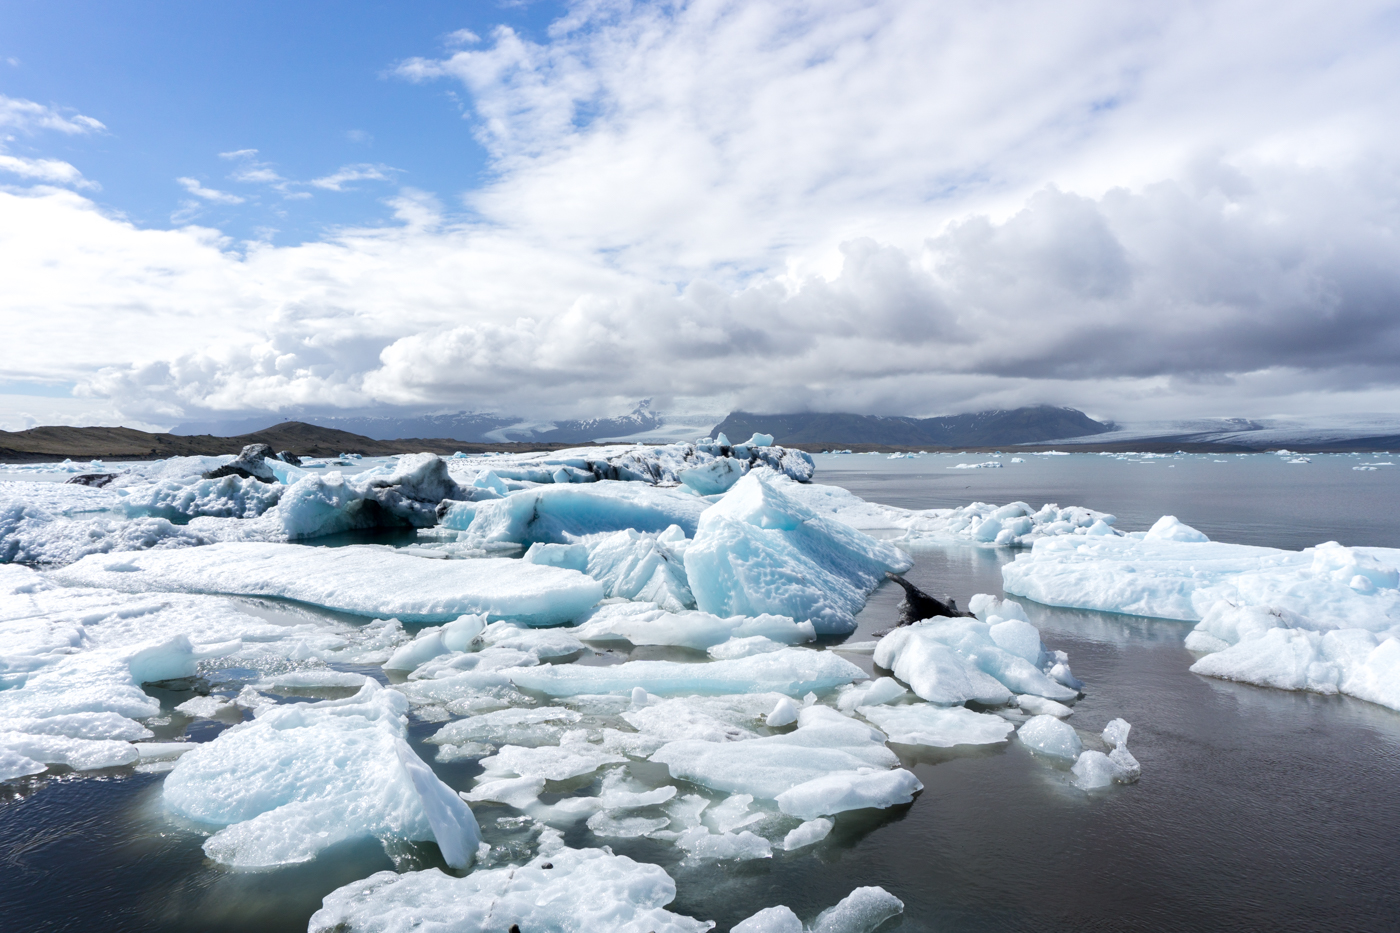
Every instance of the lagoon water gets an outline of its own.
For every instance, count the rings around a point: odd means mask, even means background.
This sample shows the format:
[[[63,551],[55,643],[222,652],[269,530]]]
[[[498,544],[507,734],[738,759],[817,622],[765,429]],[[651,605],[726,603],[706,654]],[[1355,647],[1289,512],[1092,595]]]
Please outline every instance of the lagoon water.
[[[858,885],[880,884],[906,902],[906,912],[882,931],[1397,930],[1400,915],[1400,714],[1352,699],[1285,692],[1203,678],[1187,672],[1194,657],[1181,646],[1189,624],[1026,605],[1047,646],[1066,651],[1087,692],[1070,721],[1087,732],[1120,715],[1134,725],[1129,745],[1144,769],[1139,784],[1086,795],[1015,742],[975,754],[901,751],[926,788],[911,806],[891,812],[842,815],[833,834],[814,848],[734,865],[682,866],[672,847],[645,840],[608,840],[617,852],[664,865],[679,882],[673,910],[716,921],[721,931],[762,907],[785,902],[807,921]],[[105,773],[48,777],[0,791],[0,930],[301,931],[326,892],[373,871],[440,865],[434,846],[406,846],[391,859],[375,841],[342,846],[303,866],[266,873],[232,873],[203,858],[200,831],[173,823],[159,808],[160,775],[117,768]],[[1117,514],[1120,528],[1137,531],[1169,512],[1220,540],[1296,549],[1334,538],[1350,545],[1399,546],[1400,466],[1353,470],[1391,457],[1312,455],[1308,464],[1275,455],[1124,458],[1081,455],[1024,458],[1001,469],[948,469],[991,459],[986,454],[893,460],[863,455],[818,456],[818,481],[843,485],[865,498],[905,507],[946,507],[976,501],[1079,504]],[[1015,553],[966,547],[919,549],[910,579],[930,592],[951,594],[962,606],[974,592],[1001,593],[1000,567]],[[875,593],[861,616],[858,641],[892,625],[902,592],[888,585]],[[517,830],[508,807],[476,806],[487,841],[506,845]],[[466,762],[434,768],[453,787],[465,788],[480,766]],[[203,720],[190,726],[194,740],[208,740],[222,726]],[[305,613],[308,609],[264,601],[262,612]],[[417,722],[412,737],[419,743],[437,725]],[[571,845],[589,841],[582,825],[566,836]],[[161,699],[170,708],[190,695],[173,691]]]

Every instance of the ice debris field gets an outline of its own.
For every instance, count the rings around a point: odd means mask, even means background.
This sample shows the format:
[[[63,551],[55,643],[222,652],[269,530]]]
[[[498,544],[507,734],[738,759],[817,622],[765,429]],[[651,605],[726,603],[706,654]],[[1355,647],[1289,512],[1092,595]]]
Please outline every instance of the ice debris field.
[[[687,864],[810,857],[845,813],[914,806],[923,787],[896,750],[1024,746],[1068,792],[1115,794],[1142,776],[1121,717],[1097,733],[1074,727],[1074,705],[1090,691],[1015,601],[980,593],[961,615],[911,619],[872,642],[845,642],[872,591],[913,566],[909,551],[929,544],[1021,549],[1003,569],[1006,592],[1045,604],[1186,621],[1197,673],[1286,689],[1338,692],[1400,710],[1400,551],[1325,544],[1300,552],[1217,543],[1167,515],[1146,532],[1122,533],[1113,516],[1080,507],[974,504],[955,509],[908,510],[875,504],[814,480],[813,459],[758,435],[746,442],[600,447],[536,454],[307,461],[251,447],[238,456],[118,464],[38,465],[0,488],[0,781],[126,767],[165,774],[160,800],[171,822],[204,833],[204,855],[227,868],[266,870],[308,861],[347,839],[436,847],[440,868],[376,874],[333,891],[310,921],[310,930],[404,930],[407,915],[434,929],[571,930],[706,931],[712,922],[670,911],[677,885],[665,869],[612,852],[619,840],[652,839]],[[904,908],[896,893],[867,886],[810,918],[775,903],[732,928],[737,931],[872,931]],[[330,534],[403,529],[412,543],[309,547]],[[151,741],[170,720],[221,724],[198,741]],[[193,695],[166,714],[147,686],[174,684]],[[410,722],[433,723],[428,761],[405,740]],[[475,761],[468,785],[450,787],[434,768]]]

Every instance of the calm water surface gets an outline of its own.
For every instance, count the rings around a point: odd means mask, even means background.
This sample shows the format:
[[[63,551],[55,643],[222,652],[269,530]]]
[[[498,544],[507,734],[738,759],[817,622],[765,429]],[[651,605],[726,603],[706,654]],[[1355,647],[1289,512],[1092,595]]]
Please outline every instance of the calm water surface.
[[[970,755],[898,749],[927,788],[911,806],[891,812],[842,814],[832,835],[812,849],[736,865],[684,866],[669,845],[612,840],[615,851],[664,865],[678,881],[677,911],[717,921],[720,931],[764,906],[785,902],[807,921],[857,885],[880,884],[906,901],[906,913],[881,931],[1248,931],[1392,931],[1400,929],[1400,714],[1351,699],[1287,693],[1190,675],[1185,624],[1027,605],[1048,646],[1066,651],[1087,692],[1070,722],[1094,733],[1118,715],[1133,723],[1130,746],[1144,768],[1140,783],[1087,795],[1070,787],[1065,772],[1034,758],[1016,743]],[[230,872],[203,859],[201,833],[171,822],[159,808],[160,776],[117,769],[99,776],[63,775],[4,787],[0,801],[0,930],[300,931],[327,891],[374,871],[440,865],[433,846],[407,846],[388,856],[376,841],[345,845],[304,866],[268,873]],[[947,464],[988,459],[983,455],[896,462],[864,456],[821,457],[821,477],[877,501],[908,507],[944,507],[976,500],[1084,505],[1116,513],[1122,529],[1144,528],[1166,511],[1219,539],[1291,548],[1336,538],[1350,544],[1400,546],[1393,519],[1400,497],[1399,467],[1358,473],[1351,466],[1390,458],[1312,456],[1312,463],[1290,465],[1268,456],[1125,461],[1087,456],[1036,458],[998,470],[945,470]],[[974,592],[1000,593],[1000,567],[1013,554],[960,547],[919,551],[910,579],[963,605]],[[878,590],[861,616],[860,640],[893,623],[900,590]],[[509,844],[508,808],[475,808],[490,842]],[[453,787],[467,788],[480,766],[470,762],[436,768]],[[192,738],[209,739],[222,727],[204,721]],[[161,698],[170,707],[190,694],[172,691]],[[414,724],[417,743],[438,725]],[[588,841],[581,827],[567,837],[575,845]]]

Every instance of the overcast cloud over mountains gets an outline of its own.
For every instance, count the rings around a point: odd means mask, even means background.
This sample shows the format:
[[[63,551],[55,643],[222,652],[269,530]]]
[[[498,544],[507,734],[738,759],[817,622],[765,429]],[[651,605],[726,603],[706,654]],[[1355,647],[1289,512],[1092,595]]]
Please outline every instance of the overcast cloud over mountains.
[[[0,95],[0,312],[7,326],[0,377],[9,385],[0,427],[20,428],[19,414],[157,425],[286,409],[360,412],[470,409],[569,419],[622,414],[646,397],[660,410],[841,411],[922,416],[1039,403],[1073,406],[1105,420],[1400,410],[1400,13],[1388,3],[1222,2],[1214,4],[797,2],[576,3],[536,42],[509,28],[448,36],[416,57],[379,62],[383,80],[455,97],[487,158],[487,174],[465,173],[457,190],[416,187],[411,171],[366,161],[296,185],[242,149],[227,153],[228,178],[172,178],[172,192],[196,205],[165,226],[129,221],[75,144],[128,145],[125,128],[76,99],[42,102]],[[201,203],[238,211],[281,183],[279,196],[329,198],[346,185],[381,185],[388,218],[296,243],[236,239],[197,219]]]

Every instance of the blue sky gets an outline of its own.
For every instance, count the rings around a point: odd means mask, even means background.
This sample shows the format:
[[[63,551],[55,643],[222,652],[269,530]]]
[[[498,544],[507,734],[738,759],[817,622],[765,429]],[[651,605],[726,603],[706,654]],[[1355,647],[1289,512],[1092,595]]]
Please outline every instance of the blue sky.
[[[226,3],[150,2],[128,4],[22,0],[0,6],[0,94],[78,110],[108,127],[101,135],[30,142],[30,149],[68,160],[102,187],[93,200],[143,225],[168,226],[174,213],[181,220],[216,226],[231,236],[267,238],[286,244],[319,237],[329,225],[362,224],[386,217],[382,199],[404,184],[446,195],[478,186],[489,165],[463,113],[462,95],[449,86],[418,86],[392,75],[393,66],[408,57],[440,51],[458,29],[486,36],[500,24],[537,39],[561,10],[555,3],[447,2],[424,0],[407,3],[242,0]],[[312,196],[291,200],[262,184],[236,181],[239,171],[255,160],[293,182],[324,178],[349,165],[381,166],[387,180],[350,181],[340,193],[297,184],[291,191]],[[192,197],[177,178],[194,178],[207,188],[245,198],[239,205]],[[258,150],[255,158],[219,158],[241,150]],[[202,203],[198,212],[181,209],[191,199]]]
[[[1114,421],[1400,412],[1400,12],[1395,0],[1219,0],[1195,4],[1012,0],[569,0],[563,3],[8,3],[0,14],[0,429],[51,422],[153,425],[296,414],[492,411],[543,419],[618,415],[649,397],[662,412],[835,410],[929,416],[1039,403],[1069,405]]]

